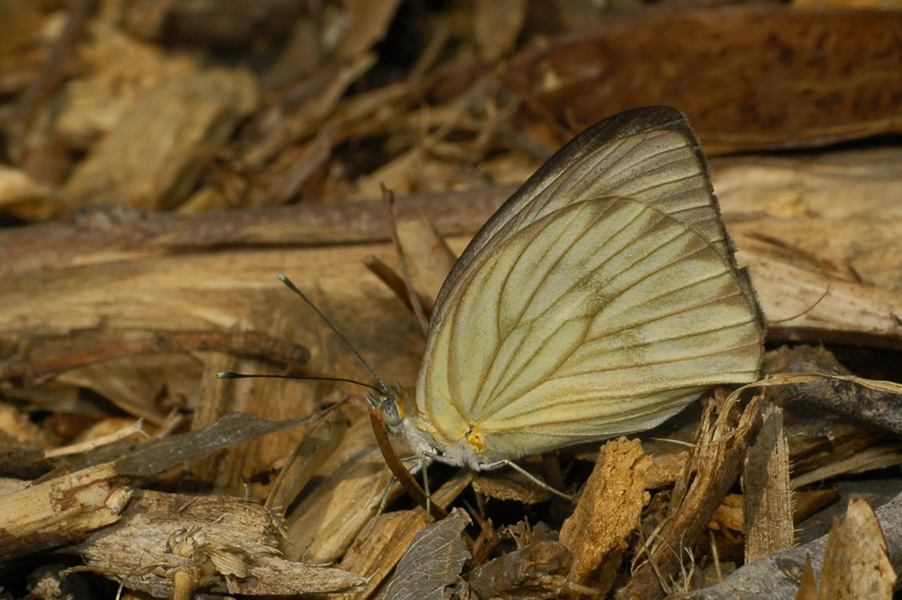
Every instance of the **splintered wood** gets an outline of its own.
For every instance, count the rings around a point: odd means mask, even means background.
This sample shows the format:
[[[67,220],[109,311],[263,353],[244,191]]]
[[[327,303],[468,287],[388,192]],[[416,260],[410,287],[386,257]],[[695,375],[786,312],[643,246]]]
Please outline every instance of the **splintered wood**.
[[[119,520],[121,511],[128,505],[133,490],[113,484],[117,473],[115,466],[110,462],[79,471],[13,492],[0,495],[0,560],[8,561],[32,552],[67,544],[85,537],[90,533]]]
[[[116,525],[97,532],[79,546],[78,551],[86,560],[86,569],[102,573],[127,585],[159,597],[171,597],[177,593],[184,596],[184,586],[199,587],[224,593],[261,595],[332,592],[360,588],[365,582],[359,576],[334,568],[310,566],[282,559],[279,552],[280,527],[277,516],[255,502],[219,496],[207,498],[143,491],[128,507]]]
[[[763,423],[746,457],[742,474],[745,543],[745,562],[749,563],[792,546],[794,529],[789,468],[789,452],[784,435],[781,407],[769,404],[762,413]]]
[[[569,579],[578,586],[593,588],[597,594],[605,594],[612,586],[625,551],[629,547],[628,538],[637,529],[642,511],[651,498],[644,486],[644,477],[651,464],[651,460],[644,456],[639,441],[622,439],[606,443],[601,449],[596,463],[573,513],[563,524],[560,535],[560,542],[568,548],[573,556]]]
[[[714,403],[709,405],[698,431],[695,446],[674,488],[667,517],[636,559],[638,565],[631,580],[620,592],[621,598],[662,598],[681,572],[685,575],[684,562],[691,564],[696,545],[701,542],[706,527],[726,493],[739,474],[741,462],[763,399],[761,395],[755,396],[743,410],[738,407],[738,392],[719,403],[716,421],[711,422]]]

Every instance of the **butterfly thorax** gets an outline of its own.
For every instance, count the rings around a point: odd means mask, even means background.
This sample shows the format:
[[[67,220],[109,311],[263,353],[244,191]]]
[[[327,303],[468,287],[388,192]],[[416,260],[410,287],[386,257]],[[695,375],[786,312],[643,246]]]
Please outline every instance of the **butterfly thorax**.
[[[470,426],[458,440],[447,440],[420,414],[415,412],[404,419],[404,433],[415,452],[428,458],[448,465],[465,467],[477,471],[498,468],[498,458],[493,456],[484,444],[482,436],[477,426]]]
[[[470,425],[457,441],[447,440],[416,407],[412,391],[401,388],[395,388],[379,397],[369,399],[381,412],[389,434],[393,436],[405,436],[413,452],[421,461],[430,462],[434,461],[455,466],[464,466],[477,471],[494,467],[497,461],[487,449],[478,425]]]

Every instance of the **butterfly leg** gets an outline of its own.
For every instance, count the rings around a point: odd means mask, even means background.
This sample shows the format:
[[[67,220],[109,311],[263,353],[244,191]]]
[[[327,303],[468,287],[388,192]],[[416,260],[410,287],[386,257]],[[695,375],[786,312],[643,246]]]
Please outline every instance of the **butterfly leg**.
[[[553,494],[572,502],[576,501],[572,496],[554,488],[545,482],[539,479],[524,469],[514,462],[507,459],[503,459],[498,461],[484,464],[481,470],[495,470],[506,466],[511,468],[525,477],[535,484]]]
[[[398,480],[393,474],[382,495],[376,514],[373,518],[371,523],[367,531],[364,535],[361,541],[366,541],[372,533],[378,519],[385,511],[392,488]]]
[[[427,466],[428,462],[425,456],[420,457],[419,465],[421,469],[423,482],[423,489],[425,493],[426,501],[426,519],[428,524],[431,514],[431,495],[427,473]]]

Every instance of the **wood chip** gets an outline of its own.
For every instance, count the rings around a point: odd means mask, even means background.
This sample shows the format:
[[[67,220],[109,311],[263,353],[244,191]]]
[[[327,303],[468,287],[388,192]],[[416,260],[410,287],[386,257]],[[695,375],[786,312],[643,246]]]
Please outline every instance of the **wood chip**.
[[[144,491],[137,495],[117,525],[98,532],[80,545],[78,550],[87,563],[86,569],[102,573],[130,587],[160,597],[172,597],[176,590],[176,584],[213,592],[239,594],[279,594],[318,593],[359,588],[364,581],[357,576],[336,568],[305,565],[280,558],[278,548],[279,529],[276,516],[255,502],[220,496],[198,497]]]
[[[128,503],[132,493],[129,489],[114,485],[113,479],[119,475],[113,463],[104,463],[0,496],[0,560],[5,561],[30,553],[44,550],[85,538],[93,531],[115,522],[120,518],[120,513]]]
[[[621,438],[606,443],[599,454],[597,462],[573,513],[561,527],[560,541],[574,556],[568,580],[578,585],[596,587],[602,595],[612,586],[624,552],[628,547],[627,538],[637,529],[642,510],[651,497],[644,487],[644,475],[652,463],[643,453],[639,441]]]

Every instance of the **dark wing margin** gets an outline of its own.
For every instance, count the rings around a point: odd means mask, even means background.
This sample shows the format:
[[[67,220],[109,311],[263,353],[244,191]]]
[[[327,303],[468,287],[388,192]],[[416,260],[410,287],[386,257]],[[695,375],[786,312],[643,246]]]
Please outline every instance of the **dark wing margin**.
[[[457,285],[462,275],[495,235],[575,164],[599,149],[618,141],[649,132],[675,132],[685,139],[698,164],[710,202],[711,216],[719,229],[719,235],[726,247],[723,252],[729,265],[738,271],[743,292],[757,312],[757,318],[763,329],[765,321],[747,270],[737,268],[734,256],[735,247],[722,222],[719,205],[710,181],[710,171],[706,157],[698,139],[682,112],[670,106],[648,106],[622,112],[603,120],[587,129],[561,148],[512,195],[483,226],[460,256],[445,280],[436,300],[433,312],[433,323],[440,320],[445,302]]]

